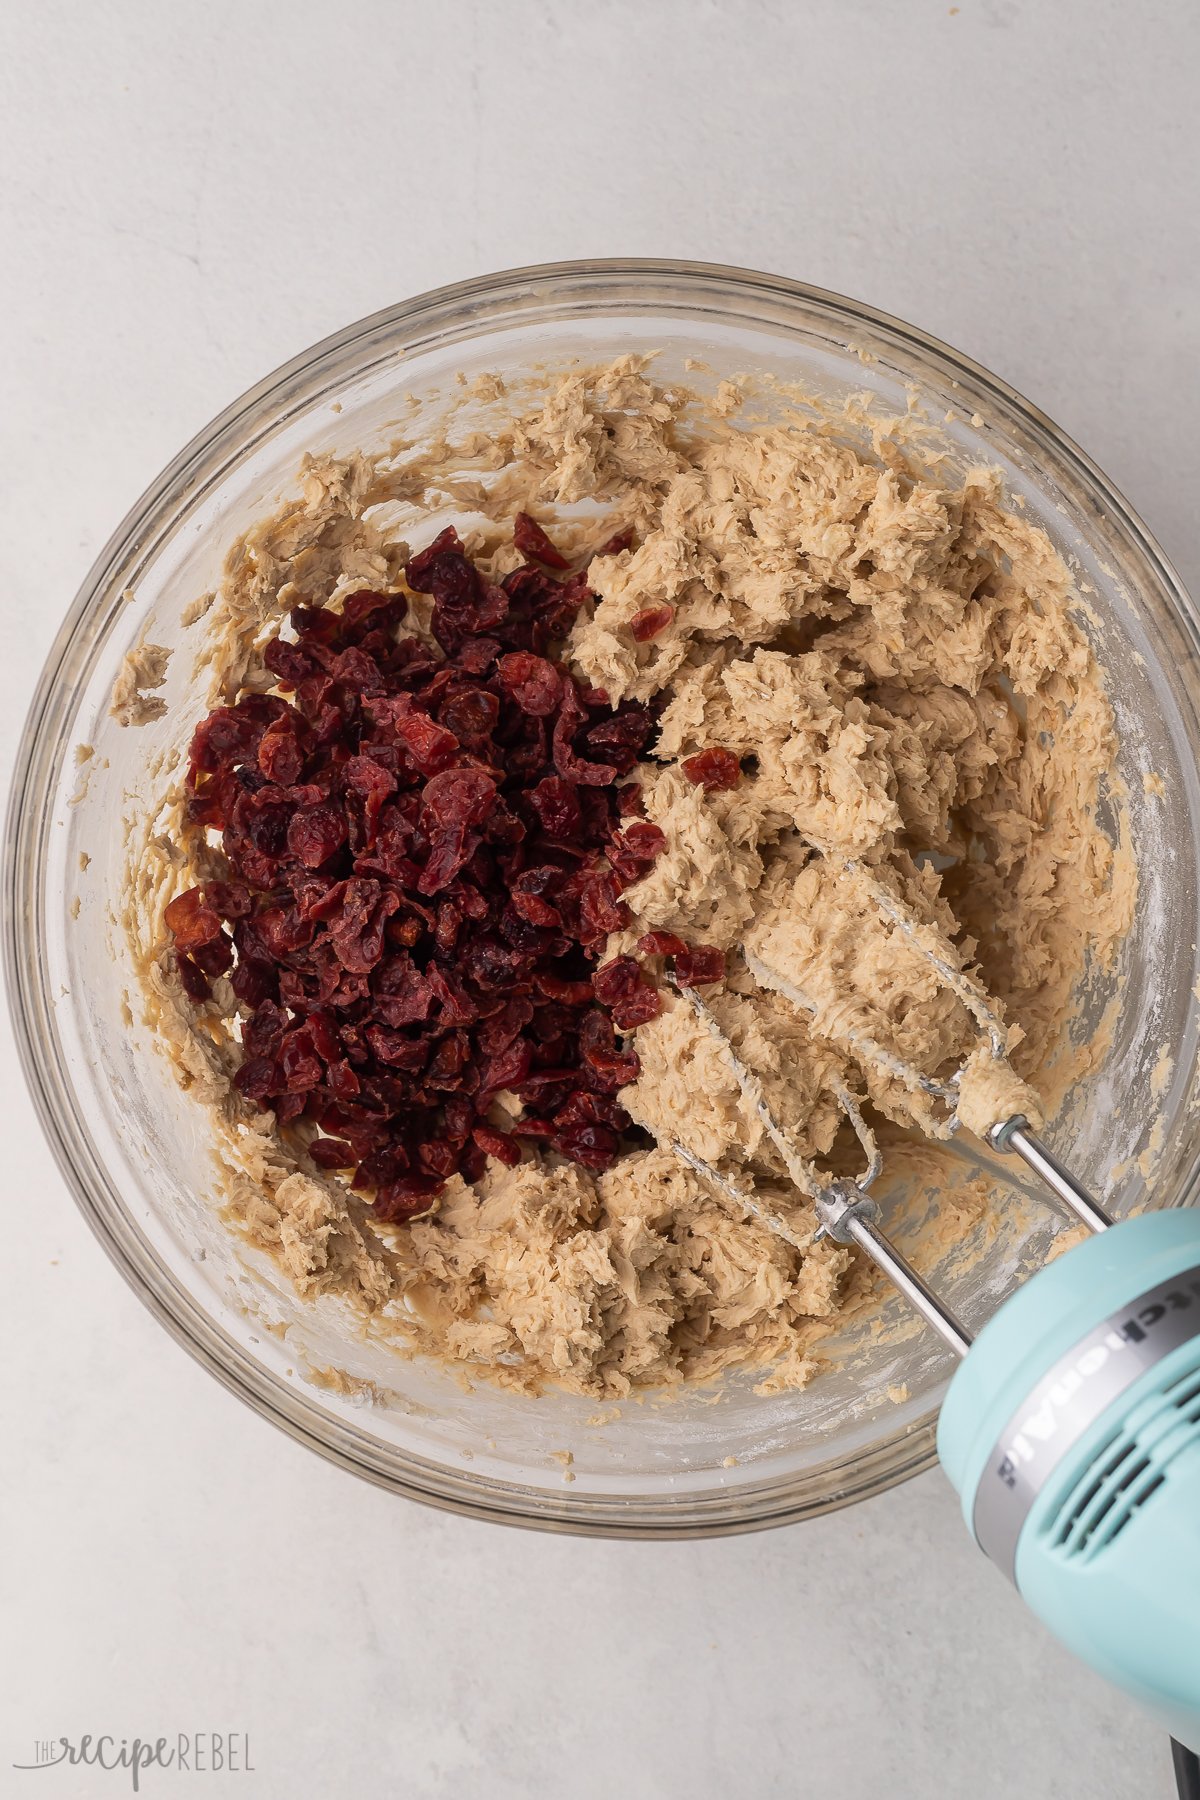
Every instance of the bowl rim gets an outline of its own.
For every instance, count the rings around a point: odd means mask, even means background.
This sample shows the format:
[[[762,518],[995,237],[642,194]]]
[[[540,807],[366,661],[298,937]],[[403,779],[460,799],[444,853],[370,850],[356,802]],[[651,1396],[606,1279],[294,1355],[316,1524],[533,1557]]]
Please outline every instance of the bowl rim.
[[[931,334],[867,304],[787,277],[715,263],[657,258],[599,258],[523,266],[440,286],[365,316],[297,354],[245,391],[198,431],[135,501],[93,562],[58,630],[37,681],[17,751],[4,831],[4,973],[20,1064],[42,1129],[73,1198],[112,1262],[169,1334],[230,1391],[287,1434],[346,1470],[406,1497],[493,1522],[594,1536],[682,1538],[746,1532],[813,1517],[875,1494],[934,1464],[936,1412],[878,1444],[832,1457],[820,1467],[826,1491],[801,1498],[782,1490],[778,1479],[683,1505],[673,1496],[628,1501],[562,1494],[491,1481],[485,1485],[439,1463],[404,1453],[401,1466],[385,1472],[368,1456],[365,1435],[327,1411],[314,1429],[312,1408],[226,1334],[167,1269],[133,1222],[87,1134],[70,1128],[71,1098],[56,1063],[54,1016],[39,977],[47,796],[60,771],[79,663],[99,651],[114,621],[102,613],[116,576],[145,545],[155,545],[182,504],[196,499],[286,419],[289,407],[308,409],[320,398],[323,375],[345,380],[355,347],[393,338],[392,356],[409,351],[420,334],[490,308],[585,295],[599,301],[641,286],[643,306],[654,311],[656,282],[697,297],[714,288],[819,314],[825,323],[845,323],[848,343],[863,329],[940,371],[1018,422],[1034,446],[1051,454],[1155,575],[1176,617],[1200,655],[1200,618],[1176,571],[1141,518],[1090,457],[1046,415],[1004,380]]]

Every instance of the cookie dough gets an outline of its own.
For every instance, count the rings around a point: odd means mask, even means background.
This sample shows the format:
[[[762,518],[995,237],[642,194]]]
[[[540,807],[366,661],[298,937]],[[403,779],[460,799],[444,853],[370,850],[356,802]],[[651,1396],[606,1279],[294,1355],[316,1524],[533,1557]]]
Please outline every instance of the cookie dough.
[[[982,468],[945,480],[904,431],[800,409],[776,424],[750,421],[739,390],[723,384],[716,405],[655,380],[651,358],[556,377],[539,401],[505,415],[498,381],[483,395],[502,409],[493,427],[372,458],[309,459],[298,498],[233,546],[217,600],[194,611],[213,702],[269,681],[259,651],[291,605],[368,586],[402,589],[406,548],[392,519],[426,535],[422,511],[450,508],[473,553],[511,567],[504,520],[528,508],[575,552],[630,526],[634,547],[590,563],[595,597],[566,646],[574,669],[613,698],[661,699],[659,736],[642,774],[647,815],[664,829],[668,848],[626,897],[634,925],[609,943],[616,954],[652,927],[731,950],[729,985],[709,991],[718,1021],[805,1158],[852,1169],[857,1148],[833,1093],[839,1083],[861,1097],[884,1140],[940,1129],[936,1109],[887,1065],[888,1054],[943,1077],[973,1055],[979,1035],[968,1011],[879,911],[880,893],[909,909],[959,968],[978,978],[1002,1010],[1014,1074],[970,1060],[962,1111],[976,1131],[1016,1096],[1034,1117],[1072,1078],[1065,1029],[1084,972],[1109,966],[1132,915],[1136,878],[1128,845],[1105,834],[1098,807],[1121,819],[1112,716],[1063,565],[1045,534],[1006,506],[999,476]],[[284,1265],[301,1292],[347,1295],[404,1352],[434,1354],[521,1389],[552,1383],[607,1398],[753,1364],[768,1385],[800,1385],[859,1282],[850,1251],[814,1237],[815,1219],[740,1091],[721,1049],[678,995],[635,1037],[643,1071],[623,1103],[659,1143],[600,1175],[528,1161],[469,1187],[454,1177],[435,1216],[392,1232],[233,1093],[238,1010],[223,982],[207,1007],[192,1008],[173,981],[161,911],[172,895],[212,870],[213,849],[186,822],[176,789],[131,838],[128,919],[158,1040],[213,1119],[231,1222]],[[791,1246],[713,1192],[668,1148],[674,1139],[758,1191],[793,1224]],[[688,779],[682,761],[707,746],[734,750],[745,771],[736,788],[709,793]],[[646,607],[671,609],[665,629],[641,644],[629,624]],[[131,675],[124,704],[154,684],[157,667]]]

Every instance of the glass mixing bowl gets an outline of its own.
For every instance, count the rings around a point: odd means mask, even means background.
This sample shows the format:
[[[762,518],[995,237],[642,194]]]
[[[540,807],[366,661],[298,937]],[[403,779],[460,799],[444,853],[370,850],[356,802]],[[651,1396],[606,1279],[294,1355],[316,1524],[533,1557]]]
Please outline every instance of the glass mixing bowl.
[[[1075,567],[1119,718],[1121,771],[1142,869],[1137,917],[1119,972],[1089,981],[1081,1029],[1105,1025],[1107,1050],[1047,1133],[1119,1213],[1141,1204],[1188,1204],[1196,1194],[1200,1141],[1195,1084],[1200,735],[1197,613],[1143,525],[1087,458],[1003,382],[916,330],[847,300],[778,278],[707,265],[614,261],[519,270],[446,288],[378,313],[302,355],[238,400],[177,457],[119,527],[76,598],[39,682],[16,771],[8,824],[6,948],[12,1005],[27,1073],[44,1127],[85,1217],[133,1286],[171,1332],[230,1389],[305,1444],[394,1491],[493,1520],[617,1536],[720,1533],[797,1520],[883,1490],[932,1462],[935,1413],[949,1372],[942,1348],[889,1297],[832,1346],[833,1362],[805,1391],[757,1396],[754,1374],[729,1376],[719,1388],[605,1406],[554,1392],[533,1400],[481,1385],[469,1390],[441,1369],[362,1342],[335,1303],[301,1304],[271,1266],[247,1252],[215,1217],[204,1114],[182,1093],[123,995],[132,985],[128,950],[113,918],[122,871],[121,817],[156,793],[152,758],[186,739],[204,704],[181,654],[170,665],[167,718],[138,730],[120,730],[107,711],[117,667],[149,621],[154,642],[181,643],[181,609],[216,583],[228,543],[293,486],[302,451],[380,447],[452,389],[458,371],[520,375],[534,365],[654,348],[668,377],[694,357],[717,377],[763,371],[835,400],[858,391],[901,413],[914,397],[943,428],[950,463],[995,465]],[[1049,1206],[994,1163],[997,1230],[982,1225],[932,1272],[965,1320],[977,1323],[1045,1253],[1057,1222]],[[928,1221],[910,1204],[896,1228],[909,1245]]]

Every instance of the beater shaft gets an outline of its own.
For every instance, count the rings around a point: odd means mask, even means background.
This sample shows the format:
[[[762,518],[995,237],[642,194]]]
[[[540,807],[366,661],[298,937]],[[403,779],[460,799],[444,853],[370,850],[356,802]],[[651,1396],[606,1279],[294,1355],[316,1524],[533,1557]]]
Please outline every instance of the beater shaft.
[[[966,1356],[973,1340],[956,1316],[927,1285],[899,1251],[878,1228],[879,1209],[876,1203],[853,1184],[839,1183],[827,1188],[814,1203],[824,1231],[837,1242],[856,1244],[884,1272],[912,1306],[960,1358]]]
[[[1110,1227],[1115,1222],[1029,1128],[1026,1120],[1019,1115],[997,1125],[989,1135],[993,1146],[1001,1151],[1011,1151],[1019,1156],[1027,1165],[1092,1232],[1099,1232]]]

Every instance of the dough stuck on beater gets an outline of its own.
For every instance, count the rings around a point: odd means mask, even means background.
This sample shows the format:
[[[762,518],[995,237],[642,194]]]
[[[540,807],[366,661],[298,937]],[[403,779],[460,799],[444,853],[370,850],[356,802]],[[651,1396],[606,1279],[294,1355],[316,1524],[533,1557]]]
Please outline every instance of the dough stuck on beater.
[[[1006,1060],[995,1057],[987,1044],[981,1044],[965,1062],[958,1084],[958,1115],[962,1124],[977,1137],[984,1140],[993,1127],[1017,1116],[1023,1116],[1033,1131],[1039,1131],[1045,1123],[1045,1111],[1039,1095],[1029,1083],[1021,1079]]]

